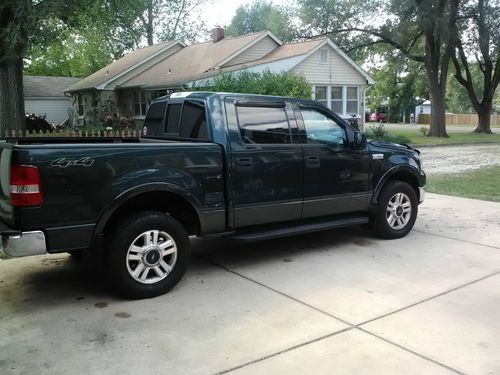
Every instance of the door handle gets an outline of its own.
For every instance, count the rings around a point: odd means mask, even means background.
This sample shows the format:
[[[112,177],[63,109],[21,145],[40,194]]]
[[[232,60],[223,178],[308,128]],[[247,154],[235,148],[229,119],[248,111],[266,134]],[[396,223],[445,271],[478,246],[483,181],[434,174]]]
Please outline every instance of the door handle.
[[[253,159],[251,158],[237,158],[236,161],[238,165],[244,167],[248,167],[253,165]]]
[[[306,156],[305,161],[306,159],[306,166],[312,167],[316,167],[320,165],[320,157],[318,156]]]

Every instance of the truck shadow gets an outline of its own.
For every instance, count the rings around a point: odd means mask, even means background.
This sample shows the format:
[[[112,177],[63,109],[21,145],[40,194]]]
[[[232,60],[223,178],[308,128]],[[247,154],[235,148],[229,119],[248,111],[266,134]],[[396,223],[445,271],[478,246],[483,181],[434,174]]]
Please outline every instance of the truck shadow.
[[[63,254],[51,256],[4,261],[4,270],[0,275],[0,314],[5,314],[33,312],[50,307],[72,303],[88,307],[120,301],[109,287],[105,272],[90,272],[88,268],[68,255]],[[235,242],[221,237],[192,240],[192,252],[191,271],[174,291],[181,293],[182,284],[193,281],[189,278],[196,278],[197,272],[214,271],[214,266],[221,267],[220,272],[225,272],[223,268],[232,269],[242,266],[255,266],[276,261],[293,262],[295,258],[311,253],[354,252],[372,245],[377,241],[369,232],[354,228],[327,231],[284,238],[248,243]]]

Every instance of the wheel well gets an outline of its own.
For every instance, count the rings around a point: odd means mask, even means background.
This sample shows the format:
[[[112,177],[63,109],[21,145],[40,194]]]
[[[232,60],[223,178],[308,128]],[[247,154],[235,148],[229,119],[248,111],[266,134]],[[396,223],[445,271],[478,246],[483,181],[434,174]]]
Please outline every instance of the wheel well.
[[[412,174],[408,172],[404,171],[399,171],[390,176],[386,183],[389,181],[402,181],[407,183],[414,189],[417,196],[417,199],[421,199],[420,198],[419,186],[417,178]]]
[[[121,205],[118,209],[114,211],[112,215],[108,220],[103,230],[106,234],[106,230],[115,226],[118,221],[132,213],[140,211],[149,211],[153,210],[167,213],[180,222],[188,232],[189,235],[198,235],[201,231],[200,221],[197,213],[191,203],[184,198],[176,194],[168,192],[148,192],[134,196]]]

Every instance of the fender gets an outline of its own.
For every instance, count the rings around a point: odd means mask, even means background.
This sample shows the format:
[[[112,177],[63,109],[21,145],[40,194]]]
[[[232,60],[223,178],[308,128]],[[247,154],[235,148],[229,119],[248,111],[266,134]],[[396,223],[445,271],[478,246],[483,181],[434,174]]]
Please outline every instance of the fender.
[[[178,196],[187,200],[195,210],[201,225],[202,212],[201,204],[192,194],[178,186],[170,183],[160,182],[162,183],[149,183],[136,186],[125,191],[119,194],[110,205],[105,208],[97,221],[93,236],[93,243],[97,237],[101,234],[106,224],[110,218],[120,206],[132,198],[138,195],[149,192],[163,192],[176,194]]]
[[[408,165],[397,165],[386,171],[382,177],[378,182],[374,192],[370,206],[377,203],[379,194],[382,188],[385,184],[395,173],[402,172],[406,172],[414,176],[419,184],[420,186],[420,178],[417,169]]]

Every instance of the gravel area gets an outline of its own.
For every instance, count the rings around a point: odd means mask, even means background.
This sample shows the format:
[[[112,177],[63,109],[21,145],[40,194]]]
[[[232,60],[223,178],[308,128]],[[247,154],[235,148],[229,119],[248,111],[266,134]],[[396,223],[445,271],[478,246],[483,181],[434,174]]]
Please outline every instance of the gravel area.
[[[500,165],[500,144],[492,145],[479,145],[432,147],[424,147],[420,148],[424,163],[424,169],[427,174],[443,174],[460,173],[466,171],[488,167],[496,165]]]

